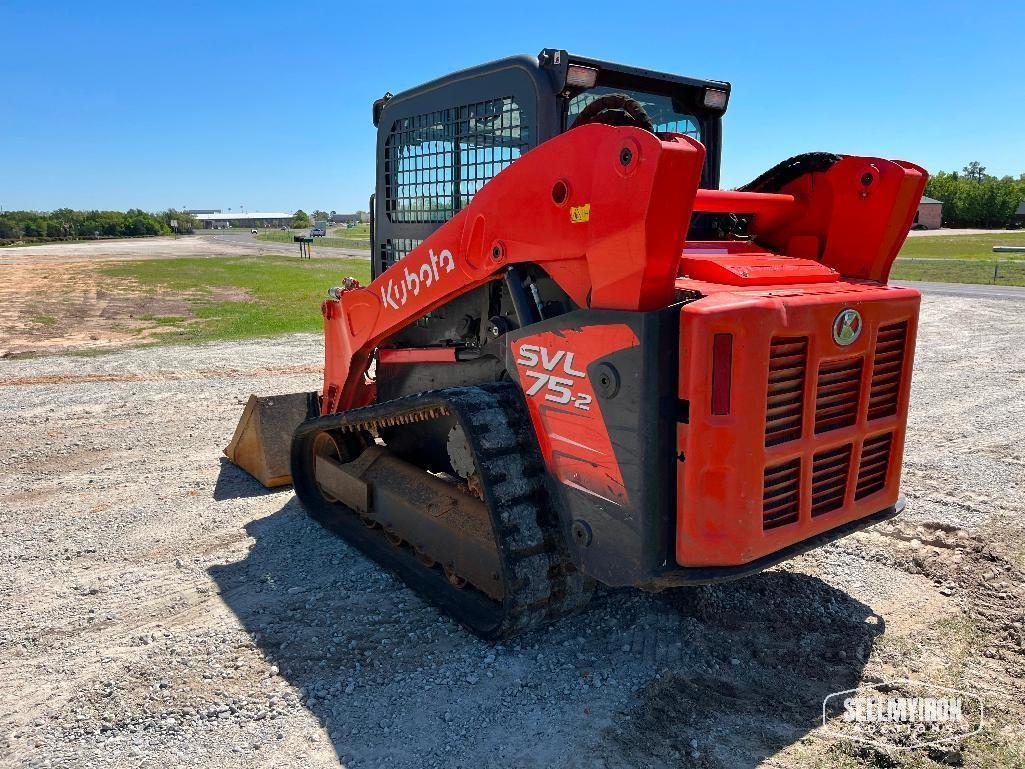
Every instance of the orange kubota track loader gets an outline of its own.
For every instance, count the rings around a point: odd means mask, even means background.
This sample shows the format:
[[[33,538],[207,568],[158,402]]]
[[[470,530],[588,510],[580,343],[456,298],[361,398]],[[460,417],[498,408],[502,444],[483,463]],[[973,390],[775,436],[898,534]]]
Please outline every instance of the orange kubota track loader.
[[[919,301],[916,291],[886,284],[889,270],[912,222],[927,175],[907,162],[817,153],[790,158],[739,191],[717,190],[721,120],[730,85],[639,70],[547,49],[537,58],[518,57],[478,67],[376,102],[378,178],[373,225],[373,280],[366,288],[349,279],[323,302],[326,359],[323,391],[310,397],[292,396],[292,423],[312,412],[295,430],[289,457],[296,493],[312,516],[388,568],[479,635],[496,639],[524,631],[585,605],[595,582],[653,590],[738,578],[901,512],[898,492]],[[236,448],[261,427],[257,402],[232,442]]]

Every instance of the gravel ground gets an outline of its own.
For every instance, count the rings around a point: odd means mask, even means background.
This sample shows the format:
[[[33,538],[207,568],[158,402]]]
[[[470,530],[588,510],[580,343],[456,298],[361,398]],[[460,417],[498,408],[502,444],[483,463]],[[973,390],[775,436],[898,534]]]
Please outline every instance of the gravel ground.
[[[50,263],[63,264],[67,263],[172,258],[207,256],[233,256],[249,252],[248,243],[240,238],[232,239],[222,239],[207,235],[191,235],[177,238],[162,237],[102,240],[74,243],[58,242],[0,249],[0,265],[41,265]]]
[[[248,232],[218,232],[214,231],[176,237],[153,237],[86,241],[75,243],[57,242],[28,246],[8,247],[0,249],[0,265],[17,265],[38,266],[50,264],[89,263],[127,260],[217,256],[233,256],[256,253],[295,253],[297,248],[294,244],[259,240]],[[369,251],[326,247],[318,243],[314,246],[316,254],[326,256],[352,256],[369,258]]]
[[[934,766],[938,760],[970,766],[1009,766],[1023,758],[1023,523],[1024,401],[1016,396],[1025,375],[1025,312],[1020,304],[942,297],[925,301],[906,466],[910,510],[899,521],[852,537],[741,583],[651,595],[625,591],[601,593],[587,612],[515,642],[492,647],[467,635],[384,572],[306,519],[290,491],[267,492],[220,457],[248,394],[315,389],[322,347],[318,336],[125,351],[92,358],[55,357],[0,361],[0,429],[7,444],[0,461],[6,480],[0,500],[0,762],[12,766],[166,767],[305,767]],[[985,696],[991,726],[957,751],[882,756],[837,743],[815,727],[824,694],[897,675],[972,686]]]

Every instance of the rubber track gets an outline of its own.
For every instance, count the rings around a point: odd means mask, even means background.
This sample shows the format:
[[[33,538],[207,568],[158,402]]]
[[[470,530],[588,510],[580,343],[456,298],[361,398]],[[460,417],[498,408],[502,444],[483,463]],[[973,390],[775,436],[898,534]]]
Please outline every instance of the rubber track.
[[[545,488],[546,472],[520,390],[510,382],[432,391],[350,411],[309,420],[298,427],[292,445],[292,471],[297,494],[310,515],[399,576],[412,587],[484,639],[496,640],[527,632],[584,607],[590,598],[594,583],[576,570],[567,552],[556,515]],[[366,529],[352,509],[322,499],[312,478],[312,442],[319,431],[357,432],[385,424],[398,424],[432,418],[447,413],[458,419],[471,445],[501,556],[505,597],[501,605],[473,589],[456,589],[434,568],[423,566],[408,549],[388,544],[380,530]]]

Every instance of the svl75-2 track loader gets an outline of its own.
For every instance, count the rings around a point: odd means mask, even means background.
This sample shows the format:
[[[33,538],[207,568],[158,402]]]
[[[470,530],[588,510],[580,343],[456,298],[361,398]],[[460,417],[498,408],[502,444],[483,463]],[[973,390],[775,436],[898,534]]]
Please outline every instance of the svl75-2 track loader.
[[[376,102],[372,111],[378,134],[371,285],[345,281],[323,304],[326,356],[323,392],[252,402],[227,453],[269,483],[289,480],[309,514],[386,567],[480,636],[497,638],[519,633],[584,606],[596,582],[653,590],[739,578],[901,512],[898,490],[919,302],[916,291],[887,285],[888,272],[913,220],[927,174],[908,162],[820,153],[792,157],[737,191],[718,190],[722,120],[731,86],[606,63],[547,48],[537,58],[516,57],[469,69]],[[290,441],[290,471],[284,464],[284,439],[301,419]]]

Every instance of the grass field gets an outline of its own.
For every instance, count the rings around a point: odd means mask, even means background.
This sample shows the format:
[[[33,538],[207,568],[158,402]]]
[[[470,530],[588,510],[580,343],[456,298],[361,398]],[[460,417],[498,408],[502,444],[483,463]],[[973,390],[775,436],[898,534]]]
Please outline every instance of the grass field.
[[[998,256],[992,252],[993,245],[1025,246],[1025,230],[1021,231],[974,235],[945,235],[908,237],[898,257],[958,259],[985,259],[991,261]],[[1001,254],[999,258],[1014,258],[1014,254]]]
[[[1016,286],[1025,286],[1025,259],[1000,261],[976,259],[940,259],[920,260],[898,259],[893,266],[890,277],[896,280],[917,280],[937,282],[1007,285]]]
[[[204,257],[108,263],[98,268],[103,275],[131,280],[145,292],[166,291],[186,296],[188,312],[140,318],[162,328],[158,336],[147,338],[147,343],[188,343],[222,339],[239,339],[300,332],[319,332],[323,326],[319,307],[327,289],[349,274],[365,284],[369,281],[369,262],[363,259],[315,258],[308,262],[286,255],[255,255],[239,257]],[[1025,233],[1003,233],[991,235],[917,237],[908,239],[891,274],[894,279],[971,283],[992,283],[1025,286],[1025,259],[1003,258],[997,260],[991,250],[994,244],[1025,245]],[[273,231],[260,235],[263,240],[291,242],[292,232]],[[332,241],[363,242],[356,239],[318,238],[317,243],[333,245]],[[367,236],[366,228],[342,230]],[[46,325],[51,319],[41,314],[35,322]],[[228,301],[224,295],[237,295]]]
[[[369,262],[362,259],[318,259],[303,261],[291,256],[256,255],[243,257],[193,258],[112,263],[100,268],[101,272],[112,277],[133,279],[145,290],[154,291],[159,288],[188,295],[191,316],[164,316],[152,319],[168,329],[157,338],[160,343],[187,343],[223,339],[238,339],[299,332],[319,332],[322,327],[320,306],[328,288],[339,284],[344,276],[354,276],[364,283],[369,282]],[[210,294],[213,287],[220,289],[236,289],[240,301],[218,301],[203,296]]]
[[[328,247],[370,250],[369,233],[369,225],[360,225],[349,229],[336,228],[328,231],[334,234],[315,238],[313,246],[315,252],[317,245]],[[257,236],[257,240],[286,243],[293,243],[293,235],[298,234],[307,234],[308,230],[293,230],[287,231],[274,230],[261,233]]]
[[[991,249],[997,245],[1025,246],[1025,231],[972,235],[945,235],[907,238],[891,273],[891,278],[898,280],[918,280],[940,282],[1025,286],[1025,254],[996,254]]]

